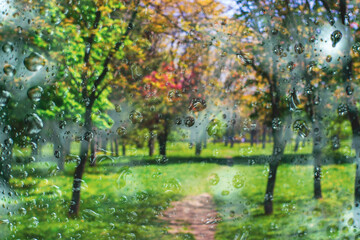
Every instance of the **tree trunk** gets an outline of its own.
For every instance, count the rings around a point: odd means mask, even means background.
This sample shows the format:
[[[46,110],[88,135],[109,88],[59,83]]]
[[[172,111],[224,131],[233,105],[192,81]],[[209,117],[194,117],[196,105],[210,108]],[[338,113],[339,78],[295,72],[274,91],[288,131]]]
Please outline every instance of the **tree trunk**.
[[[70,204],[69,213],[69,217],[73,217],[78,216],[79,212],[80,202],[80,198],[81,184],[83,175],[85,168],[86,162],[88,157],[89,147],[89,141],[92,139],[87,139],[89,140],[82,140],[81,144],[80,153],[80,162],[76,168],[75,168],[73,184],[72,193],[72,198]],[[86,107],[85,115],[84,116],[85,122],[84,126],[85,132],[85,138],[92,134],[91,133],[92,123],[91,116],[92,108],[92,104],[90,104],[90,105]]]
[[[201,140],[200,142],[196,142],[195,149],[195,155],[198,156],[201,154],[202,147]]]
[[[234,139],[233,135],[230,139],[230,148],[233,148],[234,144]]]
[[[149,155],[149,156],[153,156],[154,152],[154,142],[155,142],[153,137],[151,135],[148,141]]]
[[[65,140],[64,149],[64,161],[65,161],[67,156],[71,153],[71,141],[72,143],[71,139],[67,139]]]
[[[354,194],[354,214],[355,226],[359,227],[360,225],[360,124],[358,114],[358,112],[355,105],[348,103],[350,106],[348,112],[348,117],[351,124],[353,137],[352,135],[352,138],[353,146],[355,149],[356,154],[355,157],[356,171],[355,175]]]
[[[279,163],[280,162],[276,159],[273,159],[273,162],[269,164],[269,170],[267,186],[265,195],[264,206],[265,214],[268,215],[272,214],[273,212],[273,198],[275,185],[277,170]]]
[[[54,132],[53,135],[53,153],[57,160],[57,165],[59,170],[62,171],[64,170],[65,163],[64,159],[65,161],[63,154],[64,156],[63,146],[62,142],[63,142],[61,138],[60,140],[60,136],[59,134]]]
[[[279,125],[272,129],[273,140],[274,142],[273,146],[272,157],[269,163],[269,172],[267,186],[265,194],[264,203],[264,210],[266,215],[269,215],[273,213],[273,199],[275,184],[276,179],[277,169],[281,160],[283,156],[286,143],[285,138],[283,132],[283,127],[280,123]],[[275,74],[277,70],[275,61],[273,58],[273,62],[272,66],[274,75],[270,78],[268,77],[270,88],[270,92],[272,107],[272,117],[273,121],[280,122],[280,91],[278,88],[277,78]]]
[[[111,139],[109,139],[110,145],[111,156],[114,156],[115,155],[114,148],[114,144],[113,139],[109,138]]]
[[[256,130],[251,130],[250,133],[250,139],[251,147],[252,147],[254,143],[255,131]]]
[[[347,94],[352,96],[349,96],[347,100],[348,113],[348,117],[351,124],[353,137],[352,137],[353,145],[355,149],[356,155],[355,157],[356,169],[354,189],[354,226],[358,228],[360,225],[360,125],[358,113],[358,110],[356,106],[356,101],[351,94]],[[351,59],[344,59],[343,68],[343,78],[345,85],[344,84],[345,92],[347,87],[351,86],[352,78],[352,61],[350,51],[346,55]],[[340,0],[340,14],[342,22],[345,26],[345,22],[347,11],[347,4],[345,0]],[[351,31],[348,27],[346,31]],[[345,36],[347,36],[346,33],[345,31]]]
[[[285,142],[283,142],[282,133],[280,129],[272,131],[274,132],[274,143],[272,155],[272,158],[269,164],[269,170],[267,186],[265,196],[264,205],[265,215],[269,215],[273,213],[273,199],[275,184],[276,179],[277,169],[282,158],[284,153],[285,146]]]
[[[207,140],[206,133],[203,141],[203,149],[206,149],[207,147]]]
[[[317,121],[312,125],[314,125],[313,130],[313,148],[314,168],[314,199],[318,199],[322,198],[321,183],[321,169],[322,157],[323,139],[322,130],[319,123]]]
[[[1,178],[7,182],[10,180],[11,166],[12,161],[13,157],[13,144],[4,144],[1,150],[1,157],[3,158],[0,162],[0,178]]]
[[[122,155],[125,156],[126,156],[126,145],[124,141],[123,140],[122,147]]]
[[[35,136],[37,137],[33,137],[31,141],[34,143],[34,144],[31,149],[32,150],[31,152],[31,156],[37,156],[39,153],[38,148],[39,140],[39,136]]]
[[[91,139],[90,146],[90,165],[91,167],[95,167],[96,165],[96,156],[95,143],[95,139],[93,139],[92,141]]]
[[[266,147],[266,126],[264,123],[263,127],[262,142],[262,149],[265,149]]]
[[[117,137],[114,138],[115,150],[115,156],[118,157],[119,155],[119,146]]]
[[[166,148],[167,138],[167,134],[165,133],[160,133],[162,134],[158,134],[159,150],[159,154],[165,156],[166,156]]]
[[[107,151],[107,149],[108,141],[106,137],[105,136],[102,140],[102,147],[105,152]]]

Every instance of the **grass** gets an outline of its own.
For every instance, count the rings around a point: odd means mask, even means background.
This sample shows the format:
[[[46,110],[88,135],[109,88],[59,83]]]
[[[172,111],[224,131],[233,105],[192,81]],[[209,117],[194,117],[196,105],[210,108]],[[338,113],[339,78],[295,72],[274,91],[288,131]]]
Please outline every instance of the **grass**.
[[[166,222],[159,220],[161,213],[174,201],[189,195],[196,195],[207,191],[213,195],[221,220],[216,229],[216,239],[353,239],[358,232],[352,227],[353,187],[355,168],[354,164],[328,165],[324,166],[322,179],[323,199],[317,200],[313,199],[313,167],[309,165],[282,164],[279,168],[274,197],[274,213],[271,217],[263,215],[263,201],[268,171],[268,165],[260,162],[254,165],[248,162],[230,167],[213,163],[209,160],[238,156],[248,157],[254,159],[271,152],[271,143],[263,150],[260,145],[252,148],[247,144],[236,145],[232,149],[221,144],[208,144],[208,148],[203,150],[201,158],[194,158],[194,149],[189,150],[185,143],[173,143],[168,146],[168,162],[151,162],[146,155],[147,149],[138,149],[127,157],[114,158],[101,161],[93,168],[87,166],[82,185],[81,206],[81,213],[78,219],[69,219],[67,216],[75,163],[67,163],[64,172],[57,172],[55,163],[48,162],[35,162],[30,164],[14,166],[13,177],[10,182],[11,190],[5,190],[17,194],[8,194],[1,200],[5,207],[0,213],[0,235],[1,239],[163,239],[194,239],[190,234],[179,234],[174,236],[167,233],[168,226]],[[299,150],[298,156],[307,156],[311,151],[310,143]],[[145,160],[145,164],[137,165],[128,165],[134,158]],[[293,154],[290,145],[285,153]],[[43,152],[50,151],[48,146]],[[350,145],[346,141],[343,146]],[[176,152],[182,156],[176,156]]]

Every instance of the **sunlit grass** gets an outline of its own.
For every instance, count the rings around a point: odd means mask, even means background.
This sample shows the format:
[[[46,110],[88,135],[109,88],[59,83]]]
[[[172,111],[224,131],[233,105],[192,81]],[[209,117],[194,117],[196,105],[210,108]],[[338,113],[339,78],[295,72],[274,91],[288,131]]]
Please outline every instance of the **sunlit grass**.
[[[69,219],[67,215],[72,188],[73,174],[75,162],[66,163],[64,172],[56,171],[56,162],[38,162],[13,166],[14,177],[10,182],[12,188],[18,195],[18,202],[11,211],[0,219],[8,219],[9,223],[0,224],[9,231],[8,239],[71,239],[87,239],[91,237],[95,239],[187,239],[187,235],[172,236],[167,233],[167,224],[159,219],[162,213],[172,202],[190,195],[196,195],[207,192],[213,195],[218,212],[222,219],[217,227],[216,239],[294,239],[298,238],[311,239],[340,239],[347,236],[352,237],[356,234],[351,226],[351,209],[353,205],[353,186],[355,169],[353,164],[331,165],[324,166],[322,176],[323,199],[317,200],[313,199],[313,166],[284,164],[279,167],[274,199],[274,213],[271,217],[263,215],[263,202],[268,172],[268,165],[263,163],[252,165],[247,164],[230,166],[209,163],[209,159],[248,156],[258,157],[270,155],[272,145],[268,142],[264,150],[260,144],[251,148],[248,143],[237,144],[232,148],[221,143],[209,143],[202,153],[200,158],[194,158],[195,149],[189,149],[186,143],[169,143],[168,148],[168,156],[173,162],[143,164],[136,166],[130,164],[133,159],[151,159],[145,156],[146,149],[138,149],[137,156],[121,157],[99,161],[96,167],[87,166],[82,185],[80,217],[76,219]],[[300,144],[299,155],[311,153],[311,143],[307,143],[303,148]],[[285,153],[293,154],[290,144]],[[51,147],[43,149],[51,153]],[[183,159],[177,163],[176,158]],[[176,152],[182,155],[177,157]],[[345,141],[344,146],[349,146]]]

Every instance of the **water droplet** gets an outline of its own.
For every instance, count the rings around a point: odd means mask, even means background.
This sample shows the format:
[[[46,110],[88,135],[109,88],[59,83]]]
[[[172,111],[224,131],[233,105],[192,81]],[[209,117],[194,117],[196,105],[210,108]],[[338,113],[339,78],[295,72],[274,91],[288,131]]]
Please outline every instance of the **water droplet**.
[[[9,64],[6,64],[3,69],[3,71],[7,76],[11,77],[15,75],[16,74],[16,70],[14,66]]]
[[[307,72],[310,74],[313,72],[315,67],[316,67],[316,63],[314,61],[310,62],[307,66]]]
[[[33,114],[28,114],[25,119],[25,122],[28,134],[30,134],[30,135],[39,133],[42,129],[43,127],[43,123],[41,119],[36,113],[31,113]]]
[[[331,62],[332,60],[332,56],[331,55],[327,55],[326,60],[327,62]]]
[[[89,131],[87,131],[84,135],[84,139],[89,142],[94,138],[94,136],[93,132]]]
[[[230,194],[230,191],[226,190],[223,190],[221,193],[222,196],[226,196]]]
[[[6,106],[8,102],[11,97],[11,96],[10,92],[3,90],[1,91],[0,92],[0,107],[2,107]]]
[[[143,121],[143,117],[141,113],[137,111],[134,110],[130,112],[129,117],[130,120],[133,124],[140,123]]]
[[[315,42],[316,39],[315,36],[310,36],[309,38],[309,42],[313,42],[311,43]]]
[[[304,47],[302,43],[297,43],[296,45],[295,43],[294,49],[295,53],[300,54],[304,52]]]
[[[7,134],[8,133],[10,132],[12,128],[11,127],[10,125],[6,125],[5,127],[4,125],[3,132]]]
[[[29,55],[29,56],[24,59],[24,64],[26,68],[30,71],[34,72],[38,71],[43,67],[45,66],[46,62],[45,58],[38,53],[34,52]]]
[[[219,183],[220,179],[221,178],[217,175],[219,174],[213,173],[209,176],[209,177],[208,179],[210,184],[213,185],[217,185]]]
[[[342,33],[338,30],[335,30],[331,35],[332,47],[335,47],[338,42],[339,44],[339,40],[340,41],[342,37]]]
[[[175,121],[176,126],[177,125],[181,125],[182,124],[182,120],[180,118],[176,118]]]
[[[115,111],[119,113],[120,112],[122,111],[121,106],[117,104],[115,106]]]
[[[232,180],[232,185],[236,188],[242,188],[244,186],[244,182],[245,182],[243,178],[238,174],[234,176]]]
[[[279,56],[281,56],[284,50],[283,49],[281,46],[282,45],[276,45],[273,49],[274,54],[275,54]]]
[[[58,150],[57,149],[54,153],[55,158],[60,158],[61,156],[61,152]]]
[[[281,129],[280,128],[282,124],[281,119],[277,118],[274,118],[272,121],[272,128],[275,130]]]
[[[185,125],[185,126],[190,127],[192,127],[195,123],[195,119],[191,116],[187,116],[184,121]]]
[[[296,111],[298,108],[299,103],[300,105],[300,101],[295,90],[294,90],[292,91],[291,91],[289,99],[289,103],[290,111]]]
[[[207,107],[206,102],[204,99],[198,98],[193,98],[190,103],[189,110],[189,111],[198,112],[202,111],[203,110]]]
[[[291,71],[295,68],[295,63],[291,61],[287,64],[287,68],[290,72]]]
[[[221,127],[220,121],[219,121],[216,119],[212,119],[209,123],[207,127],[207,132],[209,136],[214,136],[220,133]]]
[[[14,49],[14,45],[10,42],[6,42],[8,43],[5,43],[2,47],[3,52],[8,53],[12,52]]]
[[[353,87],[349,85],[349,86],[346,87],[346,91],[347,95],[352,95],[354,90],[354,88]]]
[[[60,129],[64,129],[67,124],[68,123],[64,120],[63,120],[59,122],[59,127]]]
[[[293,124],[293,131],[296,132],[297,132],[300,137],[305,138],[310,134],[310,131],[306,124],[306,122],[302,120],[296,120]]]
[[[117,134],[121,136],[125,136],[127,133],[127,129],[123,126],[120,127],[116,129],[118,130],[116,130]]]
[[[271,32],[273,35],[277,35],[278,34],[278,30],[276,29],[272,29]]]
[[[354,52],[355,53],[360,53],[360,42],[356,42],[352,47],[352,49]]]
[[[313,103],[314,101],[314,105],[316,105],[320,104],[321,100],[320,96],[316,95],[318,96],[314,96]]]
[[[32,101],[36,102],[40,101],[43,91],[43,90],[40,86],[37,86],[30,88],[27,93],[28,98]]]
[[[339,135],[335,135],[331,137],[332,149],[335,150],[339,149],[340,147],[340,140],[338,136]]]
[[[339,116],[345,116],[343,115],[347,114],[348,110],[348,108],[346,104],[340,104],[338,107],[338,112]]]

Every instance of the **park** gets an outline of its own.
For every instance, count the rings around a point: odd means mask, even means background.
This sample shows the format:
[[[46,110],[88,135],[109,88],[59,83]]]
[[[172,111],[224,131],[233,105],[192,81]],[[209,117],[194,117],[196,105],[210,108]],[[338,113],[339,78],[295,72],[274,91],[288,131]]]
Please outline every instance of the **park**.
[[[0,86],[0,239],[154,239],[229,240],[264,239],[360,239],[360,134],[359,103],[360,47],[359,2],[342,0],[289,1],[197,0],[38,0],[0,1],[3,11],[0,17],[0,60],[2,68]]]

